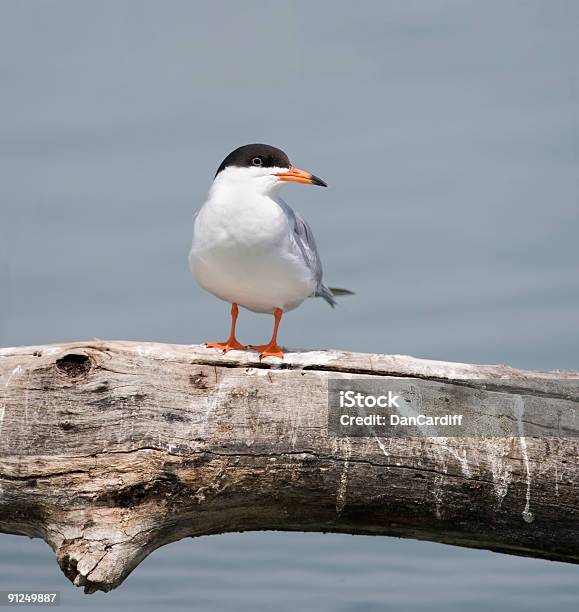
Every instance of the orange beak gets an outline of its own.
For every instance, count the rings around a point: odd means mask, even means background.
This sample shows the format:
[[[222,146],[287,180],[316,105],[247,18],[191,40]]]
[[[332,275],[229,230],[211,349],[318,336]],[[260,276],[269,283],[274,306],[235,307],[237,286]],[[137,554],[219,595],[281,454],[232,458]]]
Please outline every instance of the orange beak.
[[[284,182],[294,182],[306,184],[311,184],[326,187],[328,186],[323,180],[312,174],[303,170],[297,168],[291,167],[289,171],[287,172],[278,173],[277,175],[280,180]]]

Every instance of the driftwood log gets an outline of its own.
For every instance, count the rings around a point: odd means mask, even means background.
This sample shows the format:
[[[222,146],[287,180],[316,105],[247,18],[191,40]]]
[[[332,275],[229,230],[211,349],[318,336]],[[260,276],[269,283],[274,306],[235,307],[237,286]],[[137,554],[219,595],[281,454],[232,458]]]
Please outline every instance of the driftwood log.
[[[336,438],[328,435],[327,379],[366,376],[414,380],[418,386],[436,382],[455,407],[468,391],[470,402],[488,402],[490,392],[538,398],[545,402],[577,400],[578,373],[520,371],[504,366],[481,366],[421,360],[409,357],[326,351],[288,353],[282,365],[273,357],[260,362],[255,353],[234,351],[224,356],[205,347],[93,340],[74,344],[0,349],[0,532],[40,537],[50,544],[66,577],[89,592],[114,589],[154,549],[185,537],[248,530],[322,531],[406,537],[574,563],[579,561],[577,470],[577,437],[527,437],[522,419],[520,435],[507,438]]]

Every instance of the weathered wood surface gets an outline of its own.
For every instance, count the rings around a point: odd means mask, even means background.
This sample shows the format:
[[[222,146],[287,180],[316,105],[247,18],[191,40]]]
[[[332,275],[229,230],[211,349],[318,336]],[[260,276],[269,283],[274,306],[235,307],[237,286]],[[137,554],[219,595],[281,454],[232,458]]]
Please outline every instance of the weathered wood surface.
[[[577,472],[578,438],[526,438],[522,419],[520,436],[508,438],[332,438],[327,431],[327,378],[363,376],[412,379],[417,386],[436,383],[456,408],[467,391],[474,411],[495,393],[541,398],[546,402],[577,400],[577,372],[526,372],[503,366],[479,366],[421,360],[409,357],[338,352],[288,352],[283,364],[271,357],[260,364],[255,353],[234,351],[225,356],[202,346],[93,341],[63,345],[0,349],[0,531],[43,538],[51,545],[66,576],[88,592],[113,589],[154,549],[183,537],[246,530],[298,530],[402,536],[575,563],[579,561]]]

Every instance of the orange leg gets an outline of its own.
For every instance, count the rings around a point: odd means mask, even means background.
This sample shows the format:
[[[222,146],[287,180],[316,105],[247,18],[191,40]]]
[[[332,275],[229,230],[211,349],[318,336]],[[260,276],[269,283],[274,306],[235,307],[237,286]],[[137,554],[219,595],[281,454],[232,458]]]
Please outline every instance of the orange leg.
[[[277,343],[277,336],[279,324],[281,320],[283,312],[282,309],[276,308],[274,311],[274,315],[275,319],[272,337],[270,341],[267,345],[250,345],[250,348],[260,352],[260,360],[265,357],[270,356],[274,356],[283,359],[284,355],[281,349]]]
[[[247,347],[238,342],[235,336],[235,331],[238,314],[238,308],[237,304],[233,303],[231,309],[231,325],[230,336],[226,342],[216,342],[206,343],[207,348],[215,348],[221,350],[224,354],[231,350],[245,350]]]

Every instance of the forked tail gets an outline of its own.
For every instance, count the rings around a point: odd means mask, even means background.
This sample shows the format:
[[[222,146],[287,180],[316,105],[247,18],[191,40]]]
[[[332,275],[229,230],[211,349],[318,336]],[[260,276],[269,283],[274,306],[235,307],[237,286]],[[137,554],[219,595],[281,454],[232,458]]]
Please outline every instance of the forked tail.
[[[328,287],[322,284],[319,288],[314,297],[322,297],[332,308],[335,307],[336,303],[335,297],[337,296],[354,295],[354,292],[347,289],[342,288]]]

